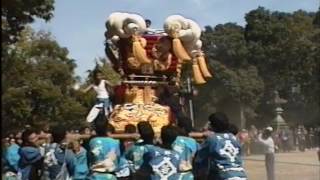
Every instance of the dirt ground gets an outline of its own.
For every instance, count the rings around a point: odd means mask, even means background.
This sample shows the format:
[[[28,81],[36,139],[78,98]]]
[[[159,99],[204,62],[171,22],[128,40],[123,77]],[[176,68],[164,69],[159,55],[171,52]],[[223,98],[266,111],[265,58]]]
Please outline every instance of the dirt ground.
[[[275,168],[276,180],[320,180],[320,164],[315,150],[308,150],[304,152],[277,153],[275,156]],[[248,176],[248,180],[267,180],[266,175],[265,165],[264,159],[264,155],[252,155],[250,156],[244,157],[245,161],[245,166]]]

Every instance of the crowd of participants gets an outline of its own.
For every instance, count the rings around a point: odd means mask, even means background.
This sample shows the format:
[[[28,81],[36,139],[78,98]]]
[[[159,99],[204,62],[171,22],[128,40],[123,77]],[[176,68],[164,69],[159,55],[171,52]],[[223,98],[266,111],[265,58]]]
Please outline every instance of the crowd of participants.
[[[20,179],[25,180],[50,179],[80,179],[110,180],[117,179],[136,179],[169,180],[177,179],[190,180],[194,179],[241,180],[247,179],[245,171],[242,164],[240,144],[235,135],[234,128],[228,123],[228,119],[224,113],[214,113],[209,117],[210,127],[207,131],[201,133],[204,138],[201,144],[194,139],[188,136],[189,133],[188,128],[182,128],[172,125],[164,126],[158,136],[154,131],[148,122],[140,122],[136,127],[132,125],[126,125],[125,132],[133,135],[123,139],[119,139],[113,138],[114,129],[111,125],[106,126],[105,118],[98,115],[94,131],[89,128],[84,128],[80,131],[68,132],[61,126],[56,126],[41,132],[35,131],[30,127],[15,135],[11,134],[3,142],[2,169],[3,179]]]
[[[279,129],[272,132],[272,138],[274,142],[275,146],[275,152],[277,153],[286,152],[301,151],[317,149],[320,144],[320,126],[308,127],[307,129],[304,125],[299,125],[295,127],[283,127]],[[258,129],[252,124],[248,130],[244,129],[240,131],[238,135],[241,141],[244,154],[248,156],[252,154],[259,154],[263,152],[262,145],[261,147],[258,140],[258,136],[264,129]]]
[[[114,128],[110,125],[106,126],[103,116],[97,116],[95,128],[85,127],[80,130],[67,131],[62,126],[56,126],[38,132],[29,127],[22,132],[8,135],[2,142],[2,169],[3,179],[42,180],[54,180],[71,179],[80,180],[91,179],[95,180],[132,179],[172,180],[176,179],[189,180],[196,179],[203,180],[207,179],[222,180],[243,180],[247,179],[241,156],[243,152],[242,148],[247,151],[245,145],[248,139],[245,134],[261,144],[265,144],[266,157],[274,162],[274,157],[269,158],[270,152],[276,144],[275,135],[271,136],[271,131],[267,129],[261,130],[254,130],[246,131],[242,129],[239,133],[237,127],[229,123],[227,116],[222,113],[214,113],[209,118],[209,127],[201,133],[202,142],[197,141],[189,136],[190,128],[186,127],[181,128],[174,125],[163,126],[159,135],[155,134],[149,122],[140,122],[137,126],[127,125],[124,132],[130,135],[125,138],[114,138]],[[275,166],[271,163],[267,164],[267,174],[275,174],[269,168]],[[273,138],[274,142],[270,151],[269,138]],[[284,138],[286,132],[274,133]],[[316,138],[319,128],[315,128],[313,132]],[[301,134],[302,130],[297,130],[297,134]],[[310,148],[314,147],[311,142]]]

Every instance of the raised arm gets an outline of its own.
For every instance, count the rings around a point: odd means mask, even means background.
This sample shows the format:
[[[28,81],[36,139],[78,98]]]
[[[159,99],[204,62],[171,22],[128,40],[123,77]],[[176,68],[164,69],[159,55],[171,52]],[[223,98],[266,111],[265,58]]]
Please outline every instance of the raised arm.
[[[116,85],[121,85],[121,81],[117,82],[116,84],[112,84],[110,81],[106,80],[104,80],[106,85],[110,86],[111,87],[118,86]]]
[[[107,80],[104,80],[105,84],[111,87],[113,86],[111,82]]]
[[[92,84],[90,85],[86,88],[82,90],[83,93],[87,93],[93,86]]]
[[[258,142],[264,145],[268,145],[269,144],[268,141],[262,138],[262,134],[261,132],[258,136]]]

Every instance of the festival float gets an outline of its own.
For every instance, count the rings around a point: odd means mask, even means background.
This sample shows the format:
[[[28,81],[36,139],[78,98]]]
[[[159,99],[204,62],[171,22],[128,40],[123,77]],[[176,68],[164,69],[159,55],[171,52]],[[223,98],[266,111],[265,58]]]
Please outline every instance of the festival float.
[[[115,12],[110,15],[106,22],[106,30],[105,35],[106,39],[105,48],[105,52],[115,71],[122,75],[122,85],[116,88],[116,104],[113,111],[110,116],[109,123],[115,127],[116,132],[123,132],[126,125],[129,124],[137,125],[140,121],[149,121],[156,133],[159,133],[162,127],[176,120],[175,119],[169,107],[165,105],[158,104],[159,96],[159,91],[164,87],[172,87],[178,89],[182,87],[182,82],[184,79],[184,70],[192,74],[192,79],[195,84],[204,84],[208,78],[212,76],[206,65],[205,55],[201,49],[202,43],[200,39],[201,33],[201,28],[196,22],[180,15],[173,15],[166,18],[163,26],[163,30],[153,30],[146,27],[145,18],[137,14],[129,13]]]

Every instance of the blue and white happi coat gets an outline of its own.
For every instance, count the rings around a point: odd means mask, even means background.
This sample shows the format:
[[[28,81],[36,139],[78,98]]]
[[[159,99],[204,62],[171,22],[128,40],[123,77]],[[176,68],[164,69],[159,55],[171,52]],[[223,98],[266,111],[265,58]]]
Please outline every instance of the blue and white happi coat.
[[[152,180],[174,180],[179,179],[179,166],[181,162],[181,158],[179,154],[176,152],[172,150],[165,149],[155,146],[151,145],[147,145],[148,152],[145,155],[145,159],[146,163],[150,166],[152,170],[151,177]]]
[[[199,148],[199,146],[197,142],[192,138],[183,136],[178,136],[172,145],[173,150],[177,152],[178,152],[181,157],[180,174],[179,172],[180,178],[178,179],[185,180],[193,180],[194,178],[192,171],[192,165],[195,154]]]
[[[246,179],[246,175],[243,166],[241,155],[241,151],[240,144],[234,135],[230,133],[217,133],[208,137],[199,150],[195,161],[197,168],[203,168],[203,166],[208,166],[209,174],[209,179],[225,180],[237,178],[240,179]]]
[[[147,154],[148,149],[145,147],[148,146],[144,144],[142,139],[140,139],[131,147],[126,151],[125,156],[126,159],[129,160],[129,163],[133,163],[130,166],[131,171],[134,172],[138,171],[143,163],[144,163],[144,161],[143,157],[146,152]]]
[[[111,180],[116,179],[115,172],[117,172],[120,155],[120,144],[119,140],[117,140],[107,137],[96,137],[92,139],[91,139],[89,143],[90,151],[91,156],[90,157],[91,162],[90,167],[91,172],[90,179],[99,180]]]

